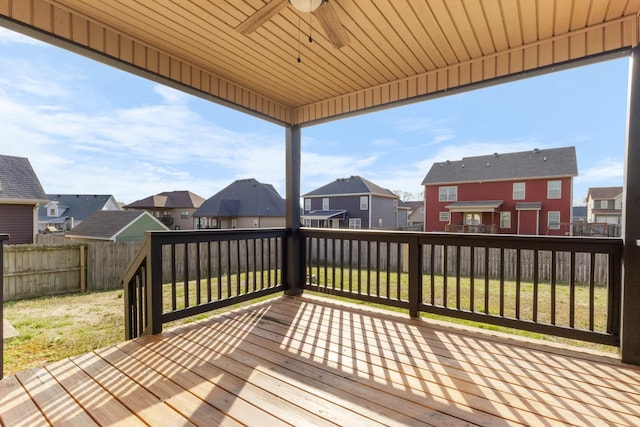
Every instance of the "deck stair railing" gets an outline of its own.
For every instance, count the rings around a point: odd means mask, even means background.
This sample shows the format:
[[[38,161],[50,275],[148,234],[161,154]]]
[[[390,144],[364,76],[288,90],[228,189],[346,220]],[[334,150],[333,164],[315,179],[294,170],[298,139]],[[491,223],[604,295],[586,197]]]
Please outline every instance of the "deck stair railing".
[[[617,346],[620,338],[621,270],[622,239],[433,233],[411,233],[315,229],[303,228],[302,235],[305,240],[306,278],[305,289],[391,306],[406,308],[414,318],[424,312],[569,338]]]
[[[236,229],[232,230],[213,230],[148,232],[145,243],[123,277],[125,300],[125,334],[127,339],[143,335],[160,333],[165,323],[191,316],[284,290],[286,229],[255,229],[247,230]]]

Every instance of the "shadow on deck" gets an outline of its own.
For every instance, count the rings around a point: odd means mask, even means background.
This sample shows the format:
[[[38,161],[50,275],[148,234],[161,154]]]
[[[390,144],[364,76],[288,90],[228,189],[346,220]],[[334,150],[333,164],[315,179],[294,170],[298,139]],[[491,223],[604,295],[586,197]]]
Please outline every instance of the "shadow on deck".
[[[163,332],[17,374],[0,380],[0,418],[5,426],[68,425],[323,425],[556,425],[640,425],[640,367],[622,364],[617,358],[579,350],[423,320],[311,296],[280,297]]]

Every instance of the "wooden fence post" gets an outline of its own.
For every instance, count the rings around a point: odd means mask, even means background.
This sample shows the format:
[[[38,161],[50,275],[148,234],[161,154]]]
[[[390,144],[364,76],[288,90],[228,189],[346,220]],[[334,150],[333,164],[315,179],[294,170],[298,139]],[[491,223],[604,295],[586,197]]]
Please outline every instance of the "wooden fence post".
[[[86,253],[87,247],[84,245],[79,245],[80,264],[80,268],[79,272],[80,276],[80,291],[84,293],[87,289],[87,272]]]
[[[409,312],[410,316],[415,318],[419,317],[419,305],[422,299],[421,260],[421,246],[418,238],[414,236],[410,240],[407,246],[409,254],[408,255],[409,264],[408,268],[409,304]]]

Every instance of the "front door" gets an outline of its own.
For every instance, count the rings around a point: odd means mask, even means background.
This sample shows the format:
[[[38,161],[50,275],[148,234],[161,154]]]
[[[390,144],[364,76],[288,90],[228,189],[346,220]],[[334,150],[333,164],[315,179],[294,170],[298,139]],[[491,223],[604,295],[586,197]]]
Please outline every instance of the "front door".
[[[518,230],[518,234],[525,235],[537,235],[539,232],[538,221],[539,215],[539,211],[535,210],[521,210],[517,212],[519,217]]]

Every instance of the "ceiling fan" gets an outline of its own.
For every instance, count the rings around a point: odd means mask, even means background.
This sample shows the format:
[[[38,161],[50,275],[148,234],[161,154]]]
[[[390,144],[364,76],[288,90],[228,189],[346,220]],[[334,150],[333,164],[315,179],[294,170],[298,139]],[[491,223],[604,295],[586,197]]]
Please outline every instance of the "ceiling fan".
[[[350,43],[350,39],[329,0],[271,0],[240,24],[235,29],[244,34],[249,34],[255,30],[286,7],[289,4],[298,11],[304,13],[312,13],[320,23],[327,37],[336,48],[342,48]]]

